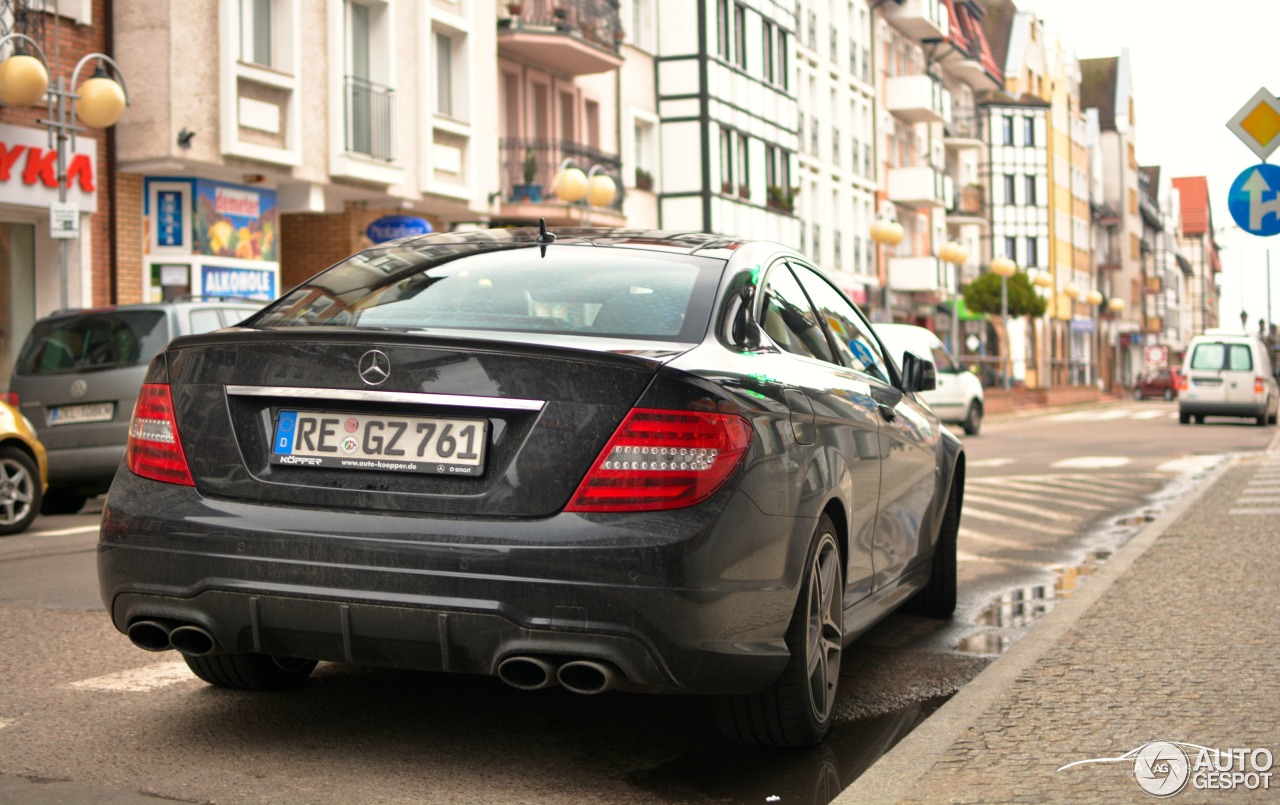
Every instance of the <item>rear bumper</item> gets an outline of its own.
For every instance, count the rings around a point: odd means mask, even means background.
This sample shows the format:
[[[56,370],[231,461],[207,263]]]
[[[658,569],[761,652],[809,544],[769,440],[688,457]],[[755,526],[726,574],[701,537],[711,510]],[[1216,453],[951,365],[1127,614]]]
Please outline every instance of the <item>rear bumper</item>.
[[[104,446],[51,449],[47,453],[49,487],[69,487],[82,489],[87,493],[98,494],[107,490],[125,454],[125,444]]]
[[[103,602],[120,632],[140,618],[199,623],[212,633],[220,649],[405,668],[491,674],[505,657],[526,654],[611,661],[634,688],[695,693],[749,692],[769,684],[781,671],[789,655],[784,640],[813,523],[761,514],[744,495],[730,493],[689,510],[644,515],[560,515],[536,521],[487,521],[284,508],[204,498],[192,489],[151,482],[123,472],[113,485],[105,508],[98,562]]]
[[[1179,413],[1190,415],[1204,415],[1240,417],[1258,417],[1268,414],[1265,401],[1245,403],[1235,403],[1200,401],[1190,400],[1184,397],[1179,399]]]

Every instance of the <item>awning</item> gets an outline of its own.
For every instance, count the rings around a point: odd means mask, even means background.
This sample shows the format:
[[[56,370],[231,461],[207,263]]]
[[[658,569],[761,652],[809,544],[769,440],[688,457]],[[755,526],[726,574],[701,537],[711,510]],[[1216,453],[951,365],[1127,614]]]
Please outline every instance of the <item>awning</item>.
[[[949,300],[943,304],[955,311],[961,321],[978,321],[985,320],[985,315],[969,311],[965,304],[963,297],[958,297],[955,299]]]

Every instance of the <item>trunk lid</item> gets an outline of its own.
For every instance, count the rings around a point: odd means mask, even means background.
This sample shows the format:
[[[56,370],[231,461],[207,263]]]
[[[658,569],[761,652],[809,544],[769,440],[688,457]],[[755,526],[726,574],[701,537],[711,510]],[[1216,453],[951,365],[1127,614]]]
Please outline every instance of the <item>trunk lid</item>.
[[[636,350],[636,342],[604,339],[567,338],[535,345],[525,336],[504,339],[488,332],[483,340],[304,328],[269,333],[247,330],[179,340],[168,353],[168,369],[178,431],[198,490],[206,496],[316,508],[388,510],[429,514],[531,517],[548,516],[562,509],[590,465],[661,365],[688,346],[655,343],[652,350]]]

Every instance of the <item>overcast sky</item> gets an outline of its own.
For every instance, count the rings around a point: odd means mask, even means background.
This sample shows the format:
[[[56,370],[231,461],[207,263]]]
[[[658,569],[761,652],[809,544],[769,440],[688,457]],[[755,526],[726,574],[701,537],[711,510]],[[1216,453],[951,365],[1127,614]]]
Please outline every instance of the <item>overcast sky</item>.
[[[1260,160],[1225,125],[1261,87],[1280,95],[1280,0],[1221,0],[1212,3],[1159,0],[1014,0],[1020,9],[1034,11],[1083,58],[1114,56],[1129,48],[1133,73],[1138,160],[1143,165],[1161,165],[1163,176],[1207,175],[1214,223],[1224,249],[1221,312],[1223,325],[1238,326],[1242,301],[1249,314],[1250,328],[1267,315],[1266,251],[1272,251],[1272,320],[1280,320],[1280,236],[1261,238],[1236,230],[1227,206],[1228,191],[1237,174]],[[1280,164],[1280,149],[1268,161]]]

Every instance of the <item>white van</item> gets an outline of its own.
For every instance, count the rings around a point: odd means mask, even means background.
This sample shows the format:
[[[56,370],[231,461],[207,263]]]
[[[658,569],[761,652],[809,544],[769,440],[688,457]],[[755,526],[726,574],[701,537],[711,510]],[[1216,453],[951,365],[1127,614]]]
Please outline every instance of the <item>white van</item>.
[[[1263,341],[1256,335],[1211,329],[1204,334],[1193,338],[1188,348],[1183,368],[1183,388],[1179,396],[1179,422],[1187,425],[1193,418],[1197,424],[1203,423],[1205,416],[1224,416],[1254,418],[1259,426],[1275,424],[1280,406],[1280,388],[1277,384],[1269,351]]]
[[[912,325],[884,323],[872,325],[888,351],[901,367],[903,353],[908,351],[934,363],[936,370],[936,389],[919,394],[943,421],[961,425],[965,433],[972,436],[979,433],[984,413],[984,394],[981,382],[976,375],[961,368],[935,334],[928,329]]]

